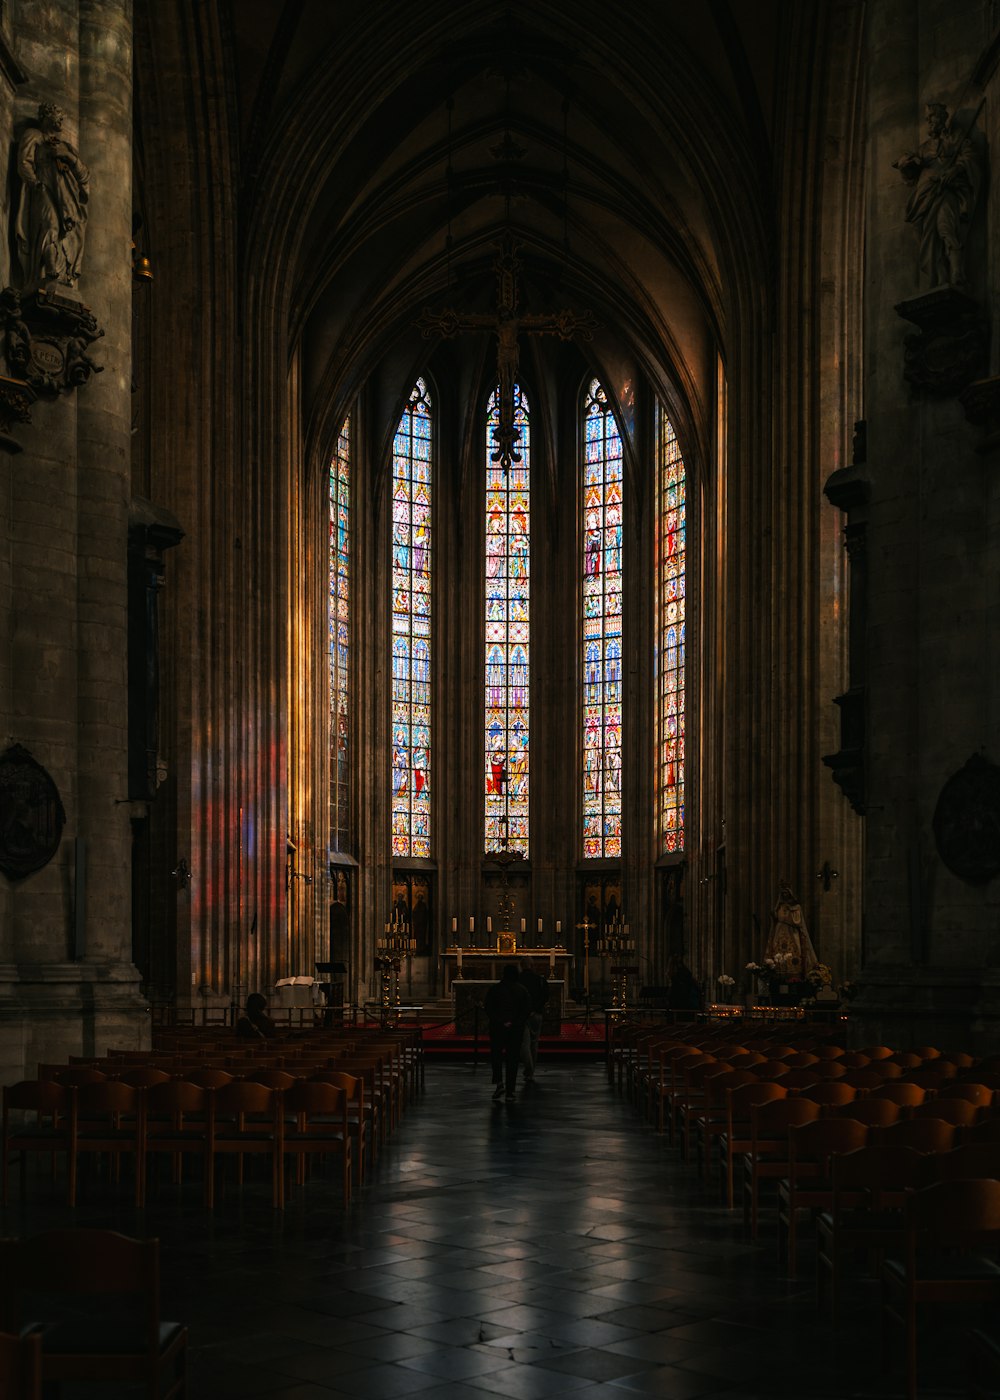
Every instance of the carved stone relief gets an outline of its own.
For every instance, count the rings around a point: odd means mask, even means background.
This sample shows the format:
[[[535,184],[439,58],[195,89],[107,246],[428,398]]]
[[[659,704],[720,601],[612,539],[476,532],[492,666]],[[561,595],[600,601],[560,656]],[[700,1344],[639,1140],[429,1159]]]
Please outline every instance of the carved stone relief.
[[[21,745],[12,745],[0,758],[0,870],[10,879],[20,879],[44,867],[57,852],[65,822],[65,814],[55,783],[45,769]]]

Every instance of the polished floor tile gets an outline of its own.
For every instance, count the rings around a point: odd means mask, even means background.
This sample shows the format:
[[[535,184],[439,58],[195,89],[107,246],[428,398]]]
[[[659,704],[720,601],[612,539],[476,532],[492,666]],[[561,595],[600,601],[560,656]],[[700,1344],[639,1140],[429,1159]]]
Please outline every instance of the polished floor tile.
[[[231,1189],[212,1216],[202,1212],[198,1187],[155,1182],[146,1212],[136,1213],[97,1178],[83,1184],[81,1206],[72,1214],[57,1202],[45,1170],[30,1181],[29,1198],[0,1212],[4,1234],[26,1234],[72,1222],[156,1235],[162,1240],[163,1314],[189,1322],[191,1400],[259,1397],[263,1400],[390,1400],[410,1396],[433,1400],[666,1397],[670,1400],[850,1400],[901,1394],[900,1373],[880,1369],[878,1285],[861,1280],[853,1289],[837,1333],[815,1309],[808,1230],[803,1237],[799,1281],[789,1281],[777,1267],[774,1234],[767,1215],[758,1244],[745,1239],[740,1215],[720,1208],[715,1182],[703,1183],[667,1141],[639,1121],[595,1065],[553,1067],[513,1103],[492,1103],[488,1074],[461,1065],[428,1066],[426,1092],[408,1111],[364,1192],[345,1214],[335,1185],[320,1174],[290,1192],[284,1213],[273,1212],[262,1180]],[[942,1345],[925,1357],[921,1396],[967,1395]],[[62,1400],[98,1394],[66,1387]]]

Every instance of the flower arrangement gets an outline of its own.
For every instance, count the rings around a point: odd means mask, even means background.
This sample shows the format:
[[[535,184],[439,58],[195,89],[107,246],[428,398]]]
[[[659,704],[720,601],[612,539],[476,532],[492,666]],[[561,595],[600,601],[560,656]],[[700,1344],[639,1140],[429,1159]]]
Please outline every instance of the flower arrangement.
[[[827,965],[820,963],[809,970],[806,976],[806,980],[810,982],[814,988],[818,989],[825,986],[831,986],[833,981],[831,969]]]
[[[731,976],[725,973],[719,975],[717,980],[719,985],[725,988],[730,988],[735,985],[735,979]]]

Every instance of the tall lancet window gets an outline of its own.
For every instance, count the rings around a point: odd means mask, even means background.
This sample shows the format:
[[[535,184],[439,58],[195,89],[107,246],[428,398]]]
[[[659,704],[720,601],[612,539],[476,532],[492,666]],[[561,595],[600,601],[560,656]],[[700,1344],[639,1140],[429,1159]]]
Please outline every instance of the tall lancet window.
[[[684,817],[685,668],[685,469],[674,427],[661,409],[658,416],[658,491],[656,560],[658,599],[658,629],[656,667],[658,714],[658,768],[657,777],[661,855],[684,850],[685,842]]]
[[[330,847],[336,852],[346,851],[348,842],[349,798],[348,771],[349,729],[350,584],[350,419],[346,418],[339,433],[330,471],[329,494],[329,632],[331,766],[330,771]]]
[[[503,847],[528,855],[529,844],[530,482],[529,404],[519,386],[515,385],[515,425],[520,432],[515,459],[505,472],[499,461],[494,432],[500,423],[496,392],[488,404],[486,441],[485,598],[485,850],[490,851]]]
[[[583,855],[588,858],[621,856],[622,829],[622,500],[623,468],[622,445],[618,428],[603,388],[596,378],[590,385],[584,407],[584,445],[582,469],[583,583],[583,717]]]
[[[424,380],[418,379],[396,429],[393,446],[392,517],[392,693],[391,708],[392,762],[391,783],[392,805],[391,825],[393,857],[429,857],[431,853],[431,696],[432,462],[433,428],[430,399]]]

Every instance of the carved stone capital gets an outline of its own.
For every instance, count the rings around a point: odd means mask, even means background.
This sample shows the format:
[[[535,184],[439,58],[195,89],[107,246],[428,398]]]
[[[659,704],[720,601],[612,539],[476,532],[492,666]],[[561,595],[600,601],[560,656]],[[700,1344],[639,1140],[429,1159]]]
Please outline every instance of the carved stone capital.
[[[828,478],[823,487],[824,493],[832,505],[845,512],[866,504],[870,497],[870,485],[864,465],[853,463],[833,472]]]
[[[866,691],[864,686],[853,686],[847,692],[833,699],[841,710],[841,746],[837,753],[823,757],[822,762],[831,769],[833,778],[849,801],[852,808],[860,815],[865,815],[866,805],[864,750],[865,738]]]
[[[897,304],[895,309],[901,317],[919,327],[919,333],[905,336],[904,377],[919,391],[941,396],[953,396],[967,386],[984,367],[988,350],[988,326],[979,304],[972,298],[953,287],[938,287],[930,292]]]

